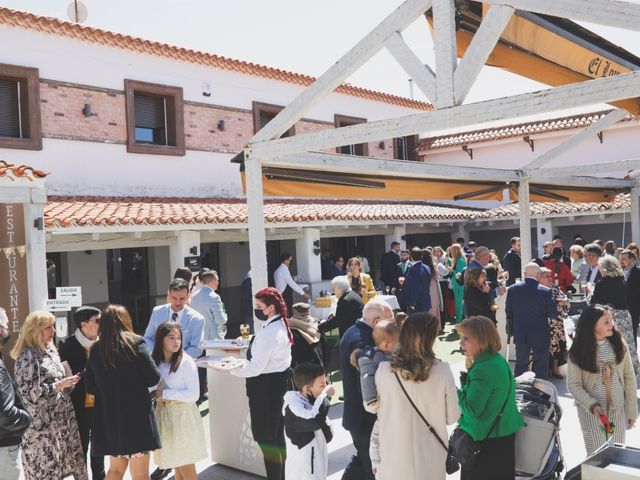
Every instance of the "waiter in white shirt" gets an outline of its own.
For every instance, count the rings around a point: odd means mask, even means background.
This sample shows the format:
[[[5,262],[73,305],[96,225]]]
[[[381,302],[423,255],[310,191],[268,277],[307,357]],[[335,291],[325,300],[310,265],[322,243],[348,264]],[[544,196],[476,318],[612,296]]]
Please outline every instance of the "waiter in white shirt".
[[[286,452],[282,411],[284,393],[292,389],[291,358],[291,346],[293,338],[286,321],[287,308],[281,295],[275,288],[269,287],[256,292],[254,316],[264,322],[262,328],[257,328],[247,352],[247,364],[229,372],[233,375],[246,378],[246,388],[250,412],[252,435],[262,451],[268,480],[283,480]]]
[[[280,265],[274,272],[274,279],[275,287],[282,295],[286,304],[288,311],[292,311],[293,299],[293,291],[304,297],[308,300],[311,299],[311,295],[307,292],[293,280],[290,272],[289,267],[293,259],[292,255],[288,253],[283,253],[280,257]]]

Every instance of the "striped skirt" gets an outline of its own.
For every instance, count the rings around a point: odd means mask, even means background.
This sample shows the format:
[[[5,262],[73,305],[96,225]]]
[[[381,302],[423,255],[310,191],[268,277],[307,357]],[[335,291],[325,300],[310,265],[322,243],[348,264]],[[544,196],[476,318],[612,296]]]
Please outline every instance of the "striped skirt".
[[[580,406],[577,406],[579,420],[587,453],[587,456],[589,456],[607,441],[606,435],[602,427],[599,419],[592,413]],[[613,438],[613,442],[625,444],[626,420],[625,408],[623,406],[611,410],[609,421],[613,423],[615,427]]]

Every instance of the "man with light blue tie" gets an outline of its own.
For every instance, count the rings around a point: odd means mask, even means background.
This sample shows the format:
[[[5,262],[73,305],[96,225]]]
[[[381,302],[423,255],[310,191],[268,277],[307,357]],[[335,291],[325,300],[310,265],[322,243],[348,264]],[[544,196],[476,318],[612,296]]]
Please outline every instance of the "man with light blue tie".
[[[150,350],[153,350],[156,331],[159,325],[168,321],[175,321],[181,325],[183,333],[183,349],[194,359],[198,358],[202,353],[200,346],[204,333],[204,327],[205,321],[202,315],[192,308],[187,305],[189,298],[189,287],[187,282],[182,279],[173,279],[169,285],[168,296],[169,303],[154,308],[144,335],[145,340]]]
[[[204,339],[208,340],[220,338],[218,327],[227,323],[227,315],[221,298],[216,292],[219,285],[219,276],[215,270],[206,270],[199,275],[203,285],[201,289],[191,297],[191,306],[204,317],[205,321],[204,334]]]

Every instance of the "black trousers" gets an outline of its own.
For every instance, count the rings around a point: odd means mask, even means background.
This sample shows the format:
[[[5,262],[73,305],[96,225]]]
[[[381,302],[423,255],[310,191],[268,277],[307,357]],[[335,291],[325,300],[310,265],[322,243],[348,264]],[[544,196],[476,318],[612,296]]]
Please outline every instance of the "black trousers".
[[[287,307],[288,313],[288,317],[294,316],[293,315],[292,307],[293,305],[293,290],[287,285],[283,292],[282,293],[283,298]]]
[[[91,436],[91,429],[93,418],[93,408],[85,408],[75,412],[78,425],[81,442],[85,459],[87,459],[88,448]],[[101,480],[105,478],[104,463],[104,457],[91,455],[90,458],[90,462],[93,480]]]
[[[482,449],[476,464],[473,470],[468,470],[462,467],[460,480],[514,480],[515,476],[515,433],[509,436],[489,439],[484,441]]]
[[[356,455],[352,457],[351,461],[346,467],[341,480],[374,480],[369,450],[370,444],[370,432],[350,432],[352,438],[353,444],[356,449]]]
[[[249,405],[252,433],[262,452],[268,480],[284,480],[284,467],[286,456],[286,449],[284,433],[284,420],[282,415],[283,397],[286,392],[292,388],[291,370],[287,369],[283,372],[264,374],[246,379],[246,387]]]

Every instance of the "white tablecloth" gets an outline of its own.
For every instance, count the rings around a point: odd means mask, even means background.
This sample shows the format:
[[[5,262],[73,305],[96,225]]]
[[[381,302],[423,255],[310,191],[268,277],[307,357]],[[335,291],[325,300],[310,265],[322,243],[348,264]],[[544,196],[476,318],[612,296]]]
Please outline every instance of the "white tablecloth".
[[[310,306],[310,315],[315,318],[322,320],[326,320],[331,314],[335,314],[337,303],[337,301],[332,301],[332,306],[324,308],[319,308],[312,304]],[[398,301],[395,295],[377,295],[375,298],[385,301],[393,310],[399,310],[400,308]]]

